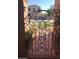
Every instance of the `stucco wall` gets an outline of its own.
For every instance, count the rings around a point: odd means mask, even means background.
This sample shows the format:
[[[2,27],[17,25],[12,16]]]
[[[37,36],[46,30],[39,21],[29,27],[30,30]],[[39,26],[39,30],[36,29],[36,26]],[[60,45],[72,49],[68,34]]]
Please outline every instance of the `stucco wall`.
[[[23,0],[24,8],[24,20],[25,32],[29,31],[29,24],[28,13],[28,0]]]
[[[60,0],[55,0],[55,9],[60,9]]]

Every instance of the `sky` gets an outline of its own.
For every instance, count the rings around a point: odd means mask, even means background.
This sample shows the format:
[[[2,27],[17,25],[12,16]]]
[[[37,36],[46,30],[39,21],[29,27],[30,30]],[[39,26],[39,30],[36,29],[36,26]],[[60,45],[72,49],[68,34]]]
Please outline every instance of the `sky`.
[[[41,7],[42,10],[46,10],[50,8],[52,4],[53,6],[55,4],[55,0],[28,0],[28,5],[31,5],[35,4]]]

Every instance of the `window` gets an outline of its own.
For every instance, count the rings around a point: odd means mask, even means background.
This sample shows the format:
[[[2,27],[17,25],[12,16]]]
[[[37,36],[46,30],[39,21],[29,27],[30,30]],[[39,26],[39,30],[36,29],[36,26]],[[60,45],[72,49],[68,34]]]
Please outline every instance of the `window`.
[[[33,8],[33,12],[35,12],[35,8]]]

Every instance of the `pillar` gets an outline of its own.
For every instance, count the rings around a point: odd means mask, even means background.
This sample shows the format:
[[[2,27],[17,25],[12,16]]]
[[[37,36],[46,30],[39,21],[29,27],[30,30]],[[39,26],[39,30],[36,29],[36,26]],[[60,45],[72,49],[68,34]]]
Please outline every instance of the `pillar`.
[[[60,9],[60,0],[55,0],[55,9]]]
[[[18,0],[18,58],[25,58],[26,54],[25,56],[25,52],[24,39],[24,16],[23,9],[24,11],[23,6],[23,0]]]

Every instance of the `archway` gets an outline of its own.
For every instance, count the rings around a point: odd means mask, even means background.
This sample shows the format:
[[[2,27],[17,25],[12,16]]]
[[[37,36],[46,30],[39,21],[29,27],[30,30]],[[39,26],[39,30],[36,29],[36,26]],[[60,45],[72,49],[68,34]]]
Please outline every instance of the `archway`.
[[[23,4],[24,8],[23,6],[24,12],[23,13],[24,17],[23,15],[24,19],[24,26],[25,24],[24,28],[25,27],[24,31],[26,32],[30,30],[29,27],[30,23],[29,25],[28,13],[28,6],[27,8],[28,4],[27,2],[29,2],[27,0],[23,0]],[[58,14],[60,7],[60,3],[59,5],[60,1],[59,3],[60,0],[56,0],[55,3],[55,8],[53,13],[51,14],[56,18],[55,21],[56,19],[55,26],[55,32],[57,28],[59,31],[58,27],[60,26],[57,27],[56,25],[57,21],[58,21],[56,17],[60,16],[59,15],[59,12]],[[54,36],[54,40],[55,38],[58,34],[56,35],[57,34],[53,34],[55,37]],[[23,38],[22,40],[24,40]]]

